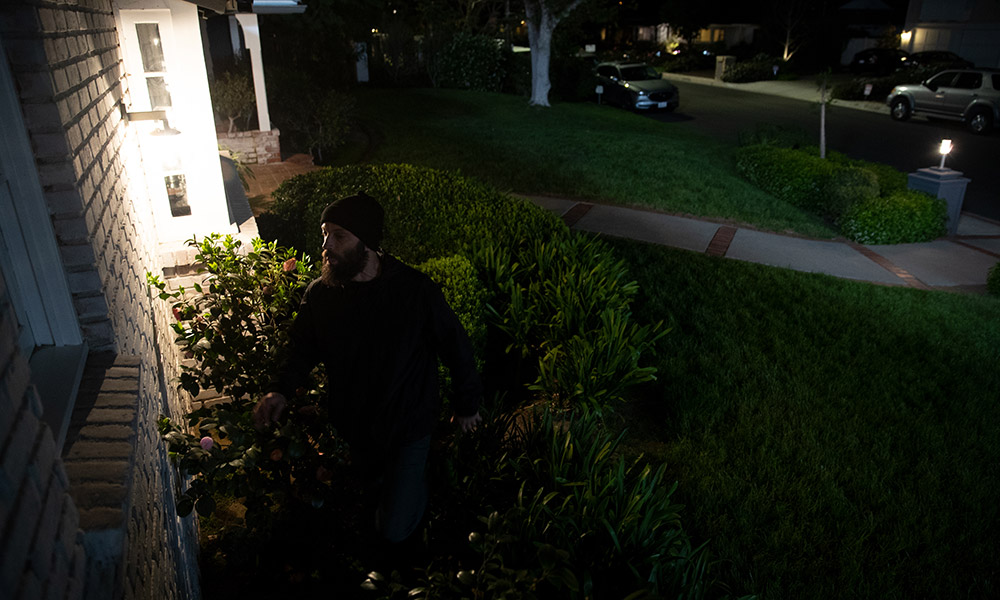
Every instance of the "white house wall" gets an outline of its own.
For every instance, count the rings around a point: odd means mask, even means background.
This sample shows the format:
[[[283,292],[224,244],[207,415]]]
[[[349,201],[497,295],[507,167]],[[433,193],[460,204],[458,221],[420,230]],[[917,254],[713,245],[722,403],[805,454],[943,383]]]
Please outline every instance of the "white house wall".
[[[194,518],[179,519],[174,508],[174,487],[180,485],[157,432],[156,421],[162,412],[177,418],[181,411],[175,385],[176,364],[166,358],[173,348],[165,304],[150,295],[145,276],[160,269],[159,223],[150,199],[135,126],[124,118],[124,71],[112,0],[65,0],[58,2],[0,2],[0,36],[19,90],[19,102],[62,264],[47,265],[52,269],[64,269],[81,333],[96,356],[113,356],[85,386],[111,405],[107,414],[117,419],[115,425],[67,444],[62,457],[46,428],[38,425],[39,406],[27,382],[26,360],[7,351],[11,338],[11,311],[0,311],[0,374],[5,392],[0,398],[0,479],[0,540],[0,596],[5,600],[49,597],[82,598],[86,587],[89,598],[155,598],[169,600],[198,599],[197,548]],[[59,504],[49,490],[54,481],[67,486],[75,501]],[[218,171],[219,159],[212,142],[209,151],[199,151]],[[217,201],[226,210],[220,174]],[[194,91],[207,98],[206,82]],[[200,57],[200,41],[189,50]],[[0,299],[6,289],[0,277]],[[83,538],[87,555],[79,549]]]
[[[179,140],[171,140],[177,147],[177,154],[182,161],[191,212],[190,216],[171,216],[162,181],[163,176],[150,152],[146,155],[148,180],[153,201],[158,235],[162,243],[184,241],[195,235],[201,237],[211,232],[236,233],[236,226],[231,223],[225,195],[206,66],[198,8],[193,4],[179,0],[157,0],[141,1],[127,0],[116,3],[115,13],[118,29],[122,31],[126,68],[129,73],[141,70],[141,62],[136,52],[128,52],[135,22],[141,22],[148,16],[159,19],[166,14],[168,21],[161,31],[171,94],[170,127],[180,132]],[[135,105],[125,107],[129,110],[144,111],[150,108],[135,102],[137,94],[134,89],[126,99],[126,105],[131,100]],[[150,129],[152,123],[138,124],[139,129]],[[156,141],[145,137],[142,142]],[[129,85],[137,85],[132,78]]]

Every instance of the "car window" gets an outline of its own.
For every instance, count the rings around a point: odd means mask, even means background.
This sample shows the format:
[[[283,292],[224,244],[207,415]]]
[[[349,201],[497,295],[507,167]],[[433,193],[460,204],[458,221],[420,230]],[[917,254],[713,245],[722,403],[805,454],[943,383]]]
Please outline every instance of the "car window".
[[[623,79],[634,81],[641,80],[660,79],[661,77],[653,67],[646,65],[642,65],[640,66],[627,67],[622,69],[622,75]]]
[[[1000,74],[992,74],[991,79],[992,77],[992,81],[993,89],[998,90],[1000,90]]]
[[[978,89],[982,82],[982,76],[980,73],[968,72],[959,73],[952,85],[954,87],[964,89]]]
[[[945,72],[937,75],[926,82],[930,86],[946,87],[950,86],[956,72]]]
[[[602,66],[598,68],[598,74],[605,77],[617,77],[617,69],[612,66]]]

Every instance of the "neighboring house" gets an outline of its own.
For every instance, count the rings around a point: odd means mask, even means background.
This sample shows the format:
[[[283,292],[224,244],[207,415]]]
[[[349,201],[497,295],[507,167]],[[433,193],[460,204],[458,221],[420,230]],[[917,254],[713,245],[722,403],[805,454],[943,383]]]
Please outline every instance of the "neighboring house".
[[[180,417],[188,408],[175,383],[180,361],[170,328],[169,306],[148,291],[146,272],[192,278],[192,253],[183,240],[213,232],[253,235],[256,227],[227,197],[210,102],[198,4],[226,10],[226,2],[167,0],[6,0],[0,4],[0,598],[129,598],[198,599],[196,518],[175,516],[174,495],[184,485],[170,464],[156,427],[159,416]],[[272,2],[284,10],[295,2]],[[240,16],[252,28],[255,18]]]
[[[981,67],[1000,67],[1000,3],[995,0],[910,0],[905,22],[901,48],[911,53],[928,50],[949,50]]]

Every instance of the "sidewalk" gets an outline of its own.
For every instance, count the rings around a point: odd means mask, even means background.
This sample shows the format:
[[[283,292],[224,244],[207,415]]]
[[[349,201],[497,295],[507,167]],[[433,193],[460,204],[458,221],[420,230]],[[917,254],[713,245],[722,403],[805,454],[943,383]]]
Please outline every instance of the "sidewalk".
[[[814,77],[787,81],[783,80],[762,81],[747,83],[729,83],[714,79],[711,73],[686,74],[674,73],[664,73],[663,77],[667,80],[734,89],[756,93],[772,95],[819,103],[821,94],[817,82]],[[831,100],[830,105],[879,113],[889,115],[889,110],[882,98],[866,101]],[[831,87],[838,82],[844,80],[846,75],[831,75],[830,83]]]
[[[782,235],[650,211],[582,202],[554,197],[524,196],[528,200],[560,216],[572,229],[653,243],[721,257],[881,284],[977,293],[985,293],[987,273],[1000,259],[1000,224],[966,213],[961,216],[957,235],[953,238],[942,238],[928,243],[889,245],[861,245],[844,240],[818,240]]]

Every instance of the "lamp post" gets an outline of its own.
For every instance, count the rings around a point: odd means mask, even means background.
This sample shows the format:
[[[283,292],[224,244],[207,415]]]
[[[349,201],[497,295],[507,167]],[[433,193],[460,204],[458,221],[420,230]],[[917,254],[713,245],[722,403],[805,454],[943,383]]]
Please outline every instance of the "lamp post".
[[[942,139],[939,148],[939,152],[941,155],[941,161],[938,169],[945,169],[945,161],[947,156],[952,149],[952,141],[949,139]]]
[[[908,188],[924,192],[941,199],[945,200],[947,208],[947,219],[946,226],[948,235],[953,236],[957,234],[962,205],[966,188],[970,180],[960,172],[946,167],[945,162],[948,155],[954,148],[951,139],[942,139],[937,150],[941,157],[940,164],[934,167],[922,168],[913,173],[908,174]]]

